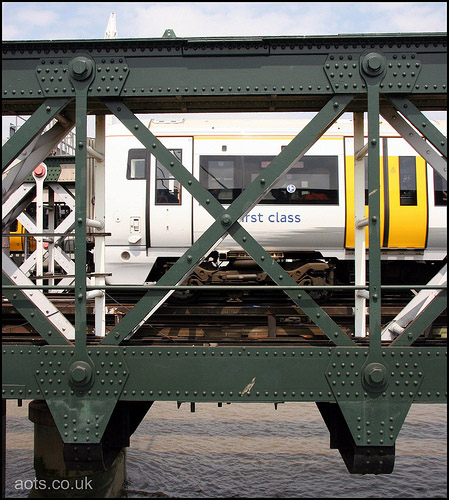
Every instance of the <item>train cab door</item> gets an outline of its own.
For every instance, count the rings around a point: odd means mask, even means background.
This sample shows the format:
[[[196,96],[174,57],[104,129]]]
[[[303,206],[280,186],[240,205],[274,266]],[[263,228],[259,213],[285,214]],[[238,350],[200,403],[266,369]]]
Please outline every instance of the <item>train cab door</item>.
[[[426,166],[424,160],[401,138],[382,138],[381,143],[380,170],[380,205],[381,227],[381,245],[383,249],[425,248],[427,235],[427,219],[428,221]],[[354,169],[353,140],[348,137],[345,141],[346,161],[346,196],[347,202],[345,247],[354,248]],[[367,157],[365,157],[365,217],[368,217],[368,187]],[[365,227],[365,238],[367,249],[369,245],[368,227]]]
[[[346,194],[346,220],[345,243],[345,247],[349,249],[353,249],[355,245],[355,173],[354,150],[354,143],[353,138],[345,137],[345,172]],[[383,239],[385,225],[384,208],[384,182],[383,159],[383,145],[381,142],[380,165],[380,227],[381,243]],[[364,160],[365,180],[365,213],[364,217],[368,217],[368,180],[367,155]],[[366,248],[369,248],[369,231],[367,226],[365,229],[365,238]]]
[[[169,170],[170,166],[165,166],[151,154],[150,161],[150,173],[148,185],[147,206],[148,213],[147,242],[147,247],[190,247],[192,243],[192,196],[173,176]],[[159,137],[160,141],[177,157],[187,170],[192,174],[193,139],[189,137],[172,137],[164,138]]]
[[[383,246],[390,249],[399,248],[407,248],[424,249],[426,245],[428,221],[427,186],[426,164],[423,158],[417,155],[415,151],[403,140],[398,138],[389,138],[384,148],[388,150],[387,163],[384,168],[387,174],[388,189],[385,201],[385,217],[387,222],[384,233]]]

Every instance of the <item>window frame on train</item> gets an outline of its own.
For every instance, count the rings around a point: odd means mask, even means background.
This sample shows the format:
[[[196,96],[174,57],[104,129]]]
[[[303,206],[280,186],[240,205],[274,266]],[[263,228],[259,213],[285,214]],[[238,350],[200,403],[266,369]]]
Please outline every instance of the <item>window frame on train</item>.
[[[294,205],[340,205],[340,199],[338,173],[339,169],[339,155],[306,155],[298,161],[275,183],[271,189],[259,203],[264,204],[281,205],[285,204]],[[273,155],[200,155],[200,183],[223,204],[231,204],[241,193],[271,162],[277,156]],[[311,179],[315,184],[310,186]],[[328,165],[323,165],[324,161]]]

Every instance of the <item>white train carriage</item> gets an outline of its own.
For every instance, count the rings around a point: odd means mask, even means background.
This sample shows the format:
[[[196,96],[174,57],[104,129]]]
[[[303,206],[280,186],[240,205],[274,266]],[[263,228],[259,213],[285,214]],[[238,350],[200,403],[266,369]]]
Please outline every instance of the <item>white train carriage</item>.
[[[106,232],[111,233],[106,240],[107,284],[140,284],[157,280],[167,267],[186,251],[212,223],[213,219],[206,211],[154,156],[121,124],[108,126],[106,138]],[[345,269],[350,269],[354,258],[354,154],[352,121],[343,119],[335,123],[272,188],[261,202],[240,220],[242,224],[262,246],[292,269],[312,261],[319,276],[322,262],[346,263]],[[204,119],[189,118],[176,120],[152,120],[144,123],[182,163],[226,208],[302,129],[309,121],[301,119]],[[387,261],[439,261],[446,256],[446,224],[447,184],[387,123],[381,123],[381,202],[382,260]],[[203,282],[225,281],[233,276],[238,280],[260,281],[260,275],[241,271],[251,264],[234,240],[228,236],[215,248],[213,274],[205,264]],[[228,263],[228,274],[216,275],[217,261]],[[435,122],[444,134],[445,123]]]

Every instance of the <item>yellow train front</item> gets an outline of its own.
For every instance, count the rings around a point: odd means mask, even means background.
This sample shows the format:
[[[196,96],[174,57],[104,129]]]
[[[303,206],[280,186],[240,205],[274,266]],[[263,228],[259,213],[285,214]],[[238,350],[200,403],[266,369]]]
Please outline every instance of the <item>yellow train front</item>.
[[[36,247],[36,240],[32,236],[28,236],[28,233],[20,222],[16,220],[11,224],[10,229],[10,236],[9,249],[12,256],[16,256],[21,258],[24,254],[26,256],[35,251]]]
[[[9,230],[9,249],[10,255],[17,264],[19,265],[31,255],[36,249],[36,239],[27,231],[22,223],[17,219],[11,223]],[[57,202],[53,204],[52,211],[54,211],[56,224],[58,224],[67,216],[70,211],[69,207],[64,202]],[[36,215],[36,202],[32,201],[26,208],[24,212],[32,221],[35,221]],[[49,208],[47,202],[44,207],[43,216],[43,223],[44,231],[48,231],[48,220]],[[44,247],[46,247],[46,243],[44,241]]]

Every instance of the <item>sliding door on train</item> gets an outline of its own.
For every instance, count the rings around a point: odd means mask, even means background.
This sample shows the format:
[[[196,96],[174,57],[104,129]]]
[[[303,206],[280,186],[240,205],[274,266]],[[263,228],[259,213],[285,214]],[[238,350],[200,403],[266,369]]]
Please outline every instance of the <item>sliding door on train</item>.
[[[345,173],[346,195],[346,219],[345,242],[345,247],[350,249],[355,247],[355,189],[360,187],[355,185],[354,142],[352,138],[345,137]],[[381,144],[380,171],[380,212],[381,216],[380,225],[381,242],[383,240],[385,221],[384,212],[385,214],[384,205],[385,196],[384,191],[384,173],[382,168],[383,160],[383,144]],[[364,168],[365,176],[365,210],[364,217],[368,217],[368,178],[367,157],[365,157],[364,165],[357,168]],[[369,241],[368,227],[365,228],[365,236],[366,246],[368,249]]]
[[[148,185],[147,202],[147,209],[149,225],[147,232],[149,238],[148,247],[189,247],[192,243],[192,196],[175,178],[170,171],[170,165],[165,166],[152,155],[150,161],[150,177]],[[172,152],[190,173],[192,173],[192,153],[193,141],[191,137],[160,137],[161,142]]]
[[[385,214],[387,222],[385,230],[383,246],[390,248],[425,248],[427,236],[428,218],[426,164],[423,158],[417,155],[415,151],[402,140],[393,138],[386,141],[388,153],[386,157],[388,161],[384,167],[388,172],[388,196],[385,201]]]
[[[381,246],[386,249],[425,248],[427,236],[428,218],[426,163],[404,140],[397,138],[383,138],[381,142],[380,175]],[[345,138],[346,162],[346,198],[347,202],[346,219],[346,231],[345,244],[346,248],[354,248],[355,217],[354,210],[354,169],[353,142],[352,138]],[[364,162],[365,176],[365,217],[368,217],[368,160],[366,156]],[[365,231],[367,248],[369,245],[368,227]]]

